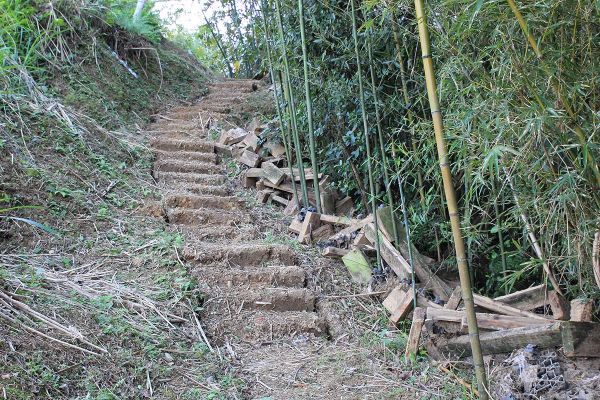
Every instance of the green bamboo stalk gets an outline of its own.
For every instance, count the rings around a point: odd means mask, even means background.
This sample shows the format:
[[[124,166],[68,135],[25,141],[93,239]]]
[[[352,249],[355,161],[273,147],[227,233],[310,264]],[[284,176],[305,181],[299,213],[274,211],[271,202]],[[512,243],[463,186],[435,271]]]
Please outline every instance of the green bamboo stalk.
[[[430,47],[429,34],[424,6],[424,0],[415,0],[416,18],[417,18],[424,70],[430,107],[435,133],[437,148],[444,186],[446,200],[451,223],[462,292],[462,296],[465,307],[474,365],[480,397],[484,400],[488,400],[488,384],[479,337],[479,333],[475,311],[469,271],[465,251],[465,247],[461,232],[460,220],[452,177],[444,132],[443,121],[437,91],[437,87]]]
[[[496,221],[496,225],[498,226],[498,230],[497,234],[499,242],[501,261],[503,276],[505,279],[507,276],[507,264],[505,251],[504,240],[503,232],[501,228],[501,222],[497,196],[499,195],[496,188],[496,177],[492,175],[491,178],[491,184],[492,194],[494,197],[493,204]],[[508,294],[508,288],[509,287],[505,286],[505,294]]]
[[[288,125],[284,123],[281,110],[277,88],[277,84],[273,68],[273,63],[271,53],[270,42],[271,38],[269,32],[269,27],[267,19],[267,8],[266,1],[262,0],[262,19],[265,39],[267,58],[268,59],[270,76],[274,86],[274,99],[284,145],[285,152],[291,180],[292,188],[297,206],[300,208],[299,198],[293,168],[291,153],[291,144],[288,139],[291,132]],[[287,136],[285,131],[285,130],[287,130]]]
[[[297,166],[299,171],[301,188],[303,195],[303,204],[306,209],[310,206],[304,168],[302,158],[298,128],[296,117],[297,117],[292,89],[290,81],[290,72],[289,61],[287,53],[287,47],[285,42],[281,10],[280,7],[280,0],[275,0],[279,36],[282,48],[281,51],[283,55],[285,79],[284,94],[287,88],[287,95],[288,105],[292,122],[292,130],[296,155]]]
[[[410,103],[410,99],[408,89],[406,72],[404,63],[404,59],[402,55],[402,45],[400,39],[397,25],[395,19],[394,13],[392,12],[393,19],[392,24],[392,30],[396,51],[397,59],[400,66],[400,74],[403,97],[404,102],[407,109],[407,119],[410,130],[410,137],[411,145],[414,155],[417,151],[417,147],[414,130],[415,128],[412,105]],[[426,200],[425,195],[423,176],[420,168],[417,172],[417,178],[418,188],[421,204],[424,205]]]
[[[369,188],[371,199],[371,210],[373,215],[375,228],[375,235],[377,262],[377,268],[381,268],[382,266],[380,247],[379,229],[378,224],[375,190],[373,175],[372,161],[367,114],[365,107],[364,89],[362,79],[362,70],[360,62],[357,33],[356,19],[355,0],[351,0],[352,14],[352,29],[357,67],[357,72],[359,88],[359,93],[363,123],[367,155],[367,164],[368,172]]]
[[[300,27],[303,58],[304,81],[305,91],[305,98],[307,111],[309,144],[310,150],[311,163],[314,177],[313,182],[317,212],[322,213],[319,182],[319,171],[316,156],[316,149],[314,135],[313,117],[312,106],[312,101],[310,93],[308,67],[307,45],[306,42],[304,20],[304,11],[303,0],[298,0],[298,6]]]
[[[389,207],[390,205],[392,220],[394,221],[393,226],[393,235],[397,245],[400,241],[400,236],[395,221],[395,215],[396,208],[391,188],[389,173],[389,163],[387,157],[383,135],[383,132],[378,102],[376,80],[373,65],[372,45],[369,37],[367,38],[368,56],[371,84],[375,111],[376,125],[378,136],[379,145],[383,167],[384,177],[384,181]]]
[[[519,24],[525,36],[541,64],[544,71],[550,80],[551,85],[556,95],[563,105],[574,126],[573,129],[582,148],[586,158],[587,163],[591,168],[596,180],[596,188],[600,187],[600,170],[589,148],[585,134],[578,121],[578,117],[575,112],[568,98],[564,93],[559,81],[550,69],[549,65],[545,61],[535,39],[529,30],[526,23],[514,0],[506,0]]]

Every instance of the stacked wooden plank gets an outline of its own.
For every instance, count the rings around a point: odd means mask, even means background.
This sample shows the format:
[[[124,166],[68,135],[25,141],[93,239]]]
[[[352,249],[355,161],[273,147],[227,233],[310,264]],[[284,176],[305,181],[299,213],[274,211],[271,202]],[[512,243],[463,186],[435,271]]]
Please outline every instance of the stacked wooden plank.
[[[422,332],[426,332],[429,354],[458,357],[470,354],[469,337],[460,287],[445,281],[436,274],[435,261],[421,254],[414,246],[409,247],[404,240],[404,229],[387,206],[377,210],[377,229],[372,215],[359,219],[351,218],[354,206],[350,197],[341,198],[336,191],[329,188],[329,176],[315,176],[310,168],[305,169],[309,204],[315,206],[314,181],[318,181],[321,194],[322,213],[299,208],[295,194],[301,195],[299,171],[286,165],[283,146],[262,137],[263,125],[253,122],[247,130],[236,128],[223,132],[215,149],[218,153],[230,155],[249,168],[242,173],[242,182],[245,188],[256,188],[258,203],[278,204],[284,207],[285,214],[294,216],[288,230],[298,235],[298,241],[305,244],[314,243],[321,247],[323,256],[341,259],[355,281],[364,285],[371,280],[375,247],[379,247],[382,261],[403,282],[416,281],[416,290],[405,284],[392,289],[383,302],[392,323],[396,324],[408,318],[413,318],[405,353],[408,359],[413,358],[418,350]],[[483,354],[508,352],[531,343],[541,348],[562,346],[568,356],[600,356],[600,325],[591,321],[594,301],[577,299],[569,303],[559,293],[547,289],[546,285],[540,285],[493,299],[478,294],[473,295]],[[449,338],[438,333],[445,332],[455,336]]]

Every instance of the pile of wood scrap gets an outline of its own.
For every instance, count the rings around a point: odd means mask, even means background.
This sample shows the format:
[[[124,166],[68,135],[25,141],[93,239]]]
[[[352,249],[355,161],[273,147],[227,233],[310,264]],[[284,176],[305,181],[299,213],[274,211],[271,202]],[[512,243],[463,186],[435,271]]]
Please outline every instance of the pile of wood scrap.
[[[310,168],[305,169],[310,204],[315,205],[314,181],[318,180],[321,196],[322,213],[317,213],[314,207],[299,209],[294,193],[301,193],[298,170],[286,166],[283,146],[270,142],[260,134],[266,128],[254,121],[247,130],[237,128],[224,132],[215,148],[218,153],[229,154],[248,167],[241,177],[245,188],[256,187],[258,202],[283,205],[285,214],[294,216],[288,230],[298,234],[298,241],[306,244],[315,243],[320,247],[323,256],[341,259],[355,282],[366,284],[372,281],[373,259],[378,244],[385,270],[397,276],[401,284],[389,292],[382,305],[390,312],[390,321],[395,324],[407,319],[413,319],[405,353],[409,358],[415,355],[422,340],[433,357],[462,357],[470,353],[466,316],[462,303],[462,293],[456,283],[447,282],[437,275],[435,261],[422,254],[412,245],[410,249],[404,238],[404,229],[387,206],[377,210],[377,228],[372,214],[362,218],[352,218],[354,205],[349,197],[341,198],[336,191],[328,187],[329,178],[320,174],[315,177]],[[475,293],[474,298],[483,354],[504,353],[531,344],[541,348],[562,346],[566,355],[574,356],[600,356],[600,325],[591,321],[594,301],[577,299],[569,303],[559,293],[547,289],[544,284],[492,299]],[[415,288],[410,285],[413,280],[414,271]]]

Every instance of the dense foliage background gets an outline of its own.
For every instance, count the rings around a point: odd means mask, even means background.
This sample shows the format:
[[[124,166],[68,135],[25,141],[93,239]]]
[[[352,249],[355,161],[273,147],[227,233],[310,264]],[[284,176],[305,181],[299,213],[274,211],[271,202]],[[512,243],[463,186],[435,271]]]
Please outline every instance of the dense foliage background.
[[[600,193],[593,166],[599,158],[598,134],[600,126],[599,104],[600,8],[596,2],[570,0],[523,2],[517,4],[543,57],[536,56],[507,1],[450,0],[441,2],[427,2],[433,53],[455,183],[459,196],[464,235],[477,288],[489,294],[499,294],[542,281],[542,261],[533,249],[524,219],[528,221],[545,258],[570,296],[600,296],[592,269],[592,243],[599,224]],[[409,216],[415,241],[421,249],[453,268],[451,233],[446,214],[423,73],[413,3],[405,0],[362,1],[359,18],[361,55],[372,139],[376,133],[373,92],[378,93],[381,121],[387,140],[387,154],[398,153],[390,173],[401,178],[408,190]],[[318,160],[322,171],[333,176],[340,190],[352,195],[359,203],[366,186],[365,137],[362,131],[349,1],[304,0]],[[266,18],[275,56],[274,70],[282,70],[281,43],[278,39],[274,2],[221,0],[221,10],[212,23],[227,19],[227,32],[219,37],[230,51],[229,62],[247,66],[237,74],[251,76],[268,71],[262,15]],[[307,123],[303,91],[302,56],[297,0],[281,0],[285,40],[290,58],[301,132],[307,133]],[[382,166],[378,161],[376,176],[382,201],[384,192]],[[370,87],[369,66],[374,69],[377,88]],[[373,63],[369,65],[367,42],[372,43]],[[585,134],[583,145],[575,131],[578,125]],[[303,154],[308,158],[308,145],[305,135]]]

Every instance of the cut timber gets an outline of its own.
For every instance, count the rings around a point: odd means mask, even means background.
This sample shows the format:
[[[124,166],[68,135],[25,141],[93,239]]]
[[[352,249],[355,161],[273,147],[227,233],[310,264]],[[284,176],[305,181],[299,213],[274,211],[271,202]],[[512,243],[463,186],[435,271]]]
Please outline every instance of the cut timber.
[[[277,195],[274,194],[272,197],[272,201],[276,202],[283,205],[287,207],[290,201],[281,196]]]
[[[367,284],[371,279],[371,267],[368,261],[364,255],[360,250],[352,250],[342,257],[342,261],[348,270],[352,278],[355,282],[363,284]]]
[[[275,185],[268,181],[264,181],[264,184],[268,187],[270,187],[274,189],[286,192],[292,194],[294,194],[293,188],[291,184],[287,183],[282,183],[278,185]],[[315,200],[314,192],[310,191],[309,191],[308,195],[309,197],[309,202],[310,200],[313,204]]]
[[[342,217],[337,216],[333,215],[321,214],[320,219],[321,223],[328,223],[336,225],[352,225],[357,223],[360,222],[354,219],[342,216]]]
[[[265,181],[263,179],[259,179],[256,183],[256,189],[258,190],[262,190],[266,189]]]
[[[214,152],[217,154],[228,157],[233,157],[233,152],[231,147],[227,145],[224,145],[216,143],[214,145]]]
[[[286,175],[281,169],[276,166],[271,162],[262,162],[261,166],[263,177],[271,183],[275,185],[279,185],[285,179]]]
[[[365,232],[360,232],[356,237],[352,244],[355,246],[361,246],[370,245],[370,243],[366,237],[367,236],[363,233]]]
[[[592,320],[593,312],[594,300],[573,299],[570,304],[570,321],[588,322]]]
[[[262,168],[250,168],[245,171],[245,175],[248,177],[253,178],[262,178],[263,176],[263,172]]]
[[[312,234],[313,240],[318,241],[328,238],[333,232],[333,227],[330,225],[323,225],[318,228],[314,230]]]
[[[270,142],[266,142],[265,146],[270,152],[273,156],[277,157],[281,156],[285,154],[285,147],[282,145],[278,143]]]
[[[249,150],[253,152],[256,152],[259,148],[260,147],[258,143],[259,142],[259,138],[252,132],[253,133],[248,133],[243,139],[242,143],[245,144],[247,150]]]
[[[324,190],[320,188],[320,192],[322,212],[325,214],[334,214],[336,210],[335,209],[335,205],[336,197],[335,192],[326,189]]]
[[[305,217],[301,227],[298,239],[299,243],[306,243],[310,242],[312,236],[312,232],[317,229],[320,225],[320,216],[318,213],[308,212]]]
[[[381,256],[399,278],[409,278],[411,275],[411,268],[409,264],[387,239],[381,233],[379,236],[380,242],[379,240]],[[363,231],[367,239],[374,245],[376,244],[375,229],[374,224],[370,223],[364,226]]]
[[[391,313],[390,319],[393,323],[397,323],[405,318],[411,310],[414,303],[414,297],[412,291],[405,291],[398,287],[393,289],[383,302],[384,307]]]
[[[341,258],[350,252],[351,251],[347,249],[343,249],[335,247],[326,247],[322,250],[321,254],[326,257],[333,258]]]
[[[458,306],[462,299],[462,291],[460,286],[457,286],[453,291],[448,300],[444,306],[445,309],[453,310],[457,310]]]
[[[488,310],[494,311],[498,313],[507,315],[527,317],[532,318],[543,319],[548,320],[545,316],[526,311],[521,310],[511,306],[496,301],[490,298],[477,294],[473,294],[473,299],[475,304],[479,306]]]
[[[256,186],[257,178],[255,178],[247,176],[248,175],[244,173],[243,175],[242,173],[242,184],[244,188],[251,188]]]
[[[343,229],[331,237],[330,240],[335,240],[341,238],[346,235],[349,235],[362,228],[373,221],[373,217],[374,216],[370,215],[355,224],[351,225],[348,227]]]
[[[244,140],[244,139],[248,133],[247,131],[241,128],[234,128],[222,133],[219,140],[219,143],[225,145],[231,145],[236,144]]]
[[[552,311],[554,319],[559,320],[569,320],[570,312],[570,306],[568,302],[564,298],[564,297],[555,291],[552,291],[548,297],[549,301]]]
[[[493,332],[480,333],[481,350],[484,355],[510,353],[516,349],[522,349],[530,343],[541,349],[558,347],[562,344],[561,331],[561,323],[556,322],[549,324],[501,330]],[[462,357],[471,355],[471,347],[468,334],[451,339],[442,341],[436,345],[438,350],[445,354],[451,354],[455,356]]]
[[[244,150],[238,158],[237,157],[238,161],[250,167],[256,167],[259,165],[261,158],[256,153],[246,150]]]
[[[377,215],[378,219],[379,227],[382,232],[390,242],[394,242],[395,240],[393,232],[394,227],[394,223],[402,241],[405,236],[402,226],[392,213],[392,208],[389,206],[377,208]]]
[[[544,305],[548,304],[547,291],[546,285],[543,284],[535,286],[503,296],[497,297],[493,300],[495,300],[519,309],[526,310],[533,310]]]
[[[299,234],[302,228],[302,224],[304,224],[296,218],[293,218],[288,228],[291,232]]]
[[[269,189],[265,189],[257,192],[257,201],[262,204],[268,203],[267,202],[269,198],[273,193],[273,191]]]
[[[288,216],[295,215],[299,212],[297,201],[295,196],[292,196],[292,198],[284,210],[283,213]]]
[[[335,214],[340,215],[347,215],[351,212],[354,207],[354,204],[351,198],[351,197],[348,196],[341,200],[340,200],[336,203],[335,210]]]
[[[425,321],[426,315],[426,309],[421,307],[417,307],[413,312],[413,317],[405,351],[405,358],[408,360],[414,360],[418,351],[421,334],[422,329]]]
[[[424,258],[413,248],[413,266],[416,275],[425,288],[431,288],[434,294],[442,300],[447,301],[452,290],[444,281],[433,273],[423,259]],[[411,276],[411,267],[401,252],[395,249],[393,245],[381,234],[379,234],[380,242],[381,256],[397,275],[401,278],[407,278]],[[375,242],[375,229],[373,224],[367,224],[363,229],[368,239],[374,244]],[[407,254],[407,248],[405,243],[399,243],[400,249],[404,249]]]
[[[539,325],[546,325],[551,321],[543,319],[515,316],[510,316],[495,314],[481,313],[477,313],[476,316],[479,328],[491,330],[498,330]],[[444,321],[460,323],[462,326],[467,326],[465,311],[446,310],[448,309],[427,307],[427,318],[436,321]]]
[[[565,355],[572,357],[600,357],[600,324],[592,322],[576,322],[570,321],[568,322],[561,322],[562,344]]]

